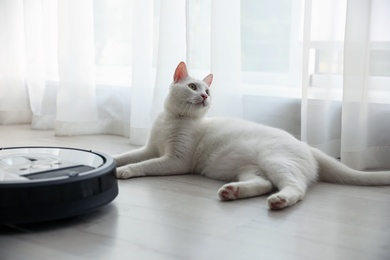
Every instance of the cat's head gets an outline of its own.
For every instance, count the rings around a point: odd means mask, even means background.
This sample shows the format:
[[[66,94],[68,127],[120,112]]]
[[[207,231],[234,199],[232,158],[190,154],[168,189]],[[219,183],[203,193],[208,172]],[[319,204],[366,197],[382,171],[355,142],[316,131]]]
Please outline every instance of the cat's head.
[[[170,87],[169,93],[165,101],[165,109],[171,113],[181,116],[196,118],[204,116],[209,108],[211,104],[210,86],[214,77],[211,73],[202,80],[195,79],[189,76],[185,62],[180,62],[175,71],[173,78],[174,80]]]

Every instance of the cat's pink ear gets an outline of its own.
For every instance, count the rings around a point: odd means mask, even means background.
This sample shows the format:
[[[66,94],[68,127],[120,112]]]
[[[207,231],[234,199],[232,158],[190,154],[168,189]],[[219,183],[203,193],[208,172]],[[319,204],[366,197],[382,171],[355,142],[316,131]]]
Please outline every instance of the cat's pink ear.
[[[213,74],[210,74],[204,78],[203,81],[210,87],[212,83],[213,79]]]
[[[175,71],[174,76],[174,83],[176,83],[188,77],[188,73],[186,65],[183,61],[181,62],[180,62]]]

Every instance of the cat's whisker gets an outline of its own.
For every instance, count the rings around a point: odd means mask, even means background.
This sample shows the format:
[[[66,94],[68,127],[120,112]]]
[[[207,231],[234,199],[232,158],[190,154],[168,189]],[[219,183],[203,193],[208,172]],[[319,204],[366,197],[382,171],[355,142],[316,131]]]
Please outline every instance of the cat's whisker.
[[[186,114],[187,114],[187,108],[189,113],[190,110],[192,105],[192,102],[186,100],[181,106],[185,105],[183,110],[182,108],[181,110],[183,115]]]
[[[180,107],[180,111],[182,111],[182,114],[191,114],[193,113],[195,109],[196,99],[195,97],[189,97],[182,103]]]
[[[190,106],[190,102],[189,99],[185,99],[187,100],[184,100],[181,104],[179,108],[179,111],[181,111],[181,114],[184,115],[186,111],[188,106]]]
[[[189,105],[185,102],[183,102],[180,106],[179,111],[181,111],[181,114],[184,114],[186,106]]]

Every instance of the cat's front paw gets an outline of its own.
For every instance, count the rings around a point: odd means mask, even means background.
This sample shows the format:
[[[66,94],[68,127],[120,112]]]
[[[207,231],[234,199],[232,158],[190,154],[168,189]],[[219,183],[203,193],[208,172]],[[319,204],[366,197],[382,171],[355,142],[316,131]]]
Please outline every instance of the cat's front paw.
[[[126,179],[135,177],[144,176],[136,171],[130,166],[126,165],[127,166],[122,166],[117,168],[116,173],[116,177],[119,179]]]
[[[240,191],[239,187],[235,185],[231,184],[226,184],[219,189],[218,194],[220,200],[234,200],[238,199]]]

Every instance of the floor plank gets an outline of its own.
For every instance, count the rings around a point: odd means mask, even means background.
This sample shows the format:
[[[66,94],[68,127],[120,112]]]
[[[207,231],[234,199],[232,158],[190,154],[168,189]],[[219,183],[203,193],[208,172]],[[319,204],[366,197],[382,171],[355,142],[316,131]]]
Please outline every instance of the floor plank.
[[[224,183],[199,176],[184,175],[166,177],[147,177],[119,181],[119,195],[112,203],[91,213],[59,221],[25,225],[0,225],[0,259],[165,259],[390,259],[390,187],[365,187],[347,186],[319,183],[310,188],[304,200],[293,207],[280,211],[271,211],[267,209],[266,196],[231,202],[220,202],[217,198],[217,190]],[[106,135],[63,137],[55,137],[52,131],[33,131],[27,126],[0,126],[1,147],[39,145],[73,147],[96,150],[112,155],[132,148],[126,138]]]

